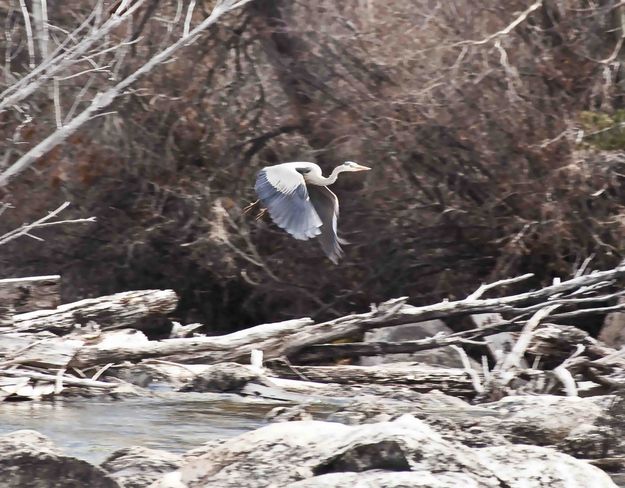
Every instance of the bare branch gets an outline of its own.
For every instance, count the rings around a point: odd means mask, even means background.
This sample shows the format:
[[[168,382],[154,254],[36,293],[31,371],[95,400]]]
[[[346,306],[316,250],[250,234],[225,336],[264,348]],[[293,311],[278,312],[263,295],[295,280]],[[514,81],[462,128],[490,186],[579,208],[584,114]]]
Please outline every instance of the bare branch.
[[[32,28],[30,19],[30,15],[24,0],[19,0],[20,7],[23,15],[25,28],[27,37],[27,43],[29,58],[29,65],[32,70],[35,66],[35,59],[34,42]]]
[[[117,84],[106,91],[97,95],[85,110],[61,128],[54,132],[28,151],[6,170],[0,174],[0,187],[5,186],[12,177],[20,173],[75,132],[85,123],[101,110],[109,105],[127,88],[134,83],[142,76],[148,73],[167,60],[178,50],[194,40],[204,31],[214,24],[224,14],[247,3],[252,0],[243,0],[236,2],[226,0],[217,4],[210,15],[187,35],[181,38],[154,56],[145,64]],[[136,9],[136,3],[123,14],[127,16],[129,11]],[[0,101],[0,111],[3,105]]]
[[[22,236],[28,236],[36,239],[43,240],[30,234],[33,229],[63,224],[84,223],[88,223],[95,222],[95,217],[80,219],[65,220],[50,222],[49,221],[58,215],[70,205],[70,202],[65,202],[56,209],[52,211],[47,215],[30,224],[25,224],[1,236],[0,237],[0,245],[3,245],[10,241],[18,238]]]
[[[500,37],[508,34],[514,30],[519,25],[533,12],[543,6],[543,0],[538,0],[530,6],[517,17],[516,19],[503,29],[494,33],[483,39],[479,40],[466,40],[453,44],[453,47],[471,45],[484,45]]]

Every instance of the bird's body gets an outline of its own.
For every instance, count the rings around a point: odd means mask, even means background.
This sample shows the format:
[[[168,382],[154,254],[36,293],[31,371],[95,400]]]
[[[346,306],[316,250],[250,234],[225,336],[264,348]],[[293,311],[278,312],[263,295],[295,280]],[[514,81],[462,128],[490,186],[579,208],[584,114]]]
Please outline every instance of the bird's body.
[[[335,183],[339,173],[346,171],[361,171],[371,169],[348,161],[336,167],[328,177],[324,177],[318,164],[307,162],[289,162],[263,168],[258,174],[255,189],[263,205],[267,208],[272,219],[276,224],[297,239],[307,240],[318,236],[323,250],[330,260],[336,264],[343,253],[340,244],[344,242],[337,236],[337,223],[339,208],[337,196],[326,186]]]

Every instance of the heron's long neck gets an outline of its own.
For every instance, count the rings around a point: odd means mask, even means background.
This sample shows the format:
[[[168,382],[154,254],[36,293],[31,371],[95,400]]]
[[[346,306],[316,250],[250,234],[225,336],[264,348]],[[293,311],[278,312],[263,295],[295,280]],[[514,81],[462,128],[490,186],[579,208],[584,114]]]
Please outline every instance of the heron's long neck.
[[[339,172],[340,174],[343,170],[342,166],[338,166],[334,168],[334,169],[328,177],[321,177],[320,179],[320,183],[327,186],[332,184],[336,182]]]

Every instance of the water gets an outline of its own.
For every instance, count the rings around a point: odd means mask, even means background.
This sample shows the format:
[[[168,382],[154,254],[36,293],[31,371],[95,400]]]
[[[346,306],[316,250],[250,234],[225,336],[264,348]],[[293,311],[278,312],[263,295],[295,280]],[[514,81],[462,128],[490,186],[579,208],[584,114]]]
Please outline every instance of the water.
[[[33,429],[49,437],[67,454],[98,464],[116,449],[137,445],[180,453],[215,439],[235,436],[266,424],[263,416],[277,404],[270,404],[265,400],[249,399],[232,395],[219,395],[188,393],[174,393],[153,397],[118,400],[72,399],[51,401],[3,402],[0,406],[0,435],[20,429]]]

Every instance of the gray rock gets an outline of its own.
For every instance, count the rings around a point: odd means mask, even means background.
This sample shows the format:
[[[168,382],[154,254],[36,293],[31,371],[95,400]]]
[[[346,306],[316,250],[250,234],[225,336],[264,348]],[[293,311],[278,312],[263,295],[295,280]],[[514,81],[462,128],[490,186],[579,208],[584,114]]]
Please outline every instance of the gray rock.
[[[308,410],[307,405],[295,405],[293,406],[276,406],[265,415],[265,419],[271,422],[281,422],[299,420],[312,420],[314,415]]]
[[[593,424],[605,410],[597,401],[589,398],[573,397],[566,397],[551,395],[539,395],[535,396],[510,396],[495,402],[481,405],[481,407],[499,412],[503,415],[498,423],[497,427],[500,432],[514,443],[523,443],[537,445],[558,445],[583,424]]]
[[[63,454],[52,442],[49,438],[37,432],[29,430],[21,430],[0,436],[0,486],[10,488],[121,488],[119,484],[111,478],[101,469],[92,465],[85,461]]]
[[[437,319],[422,322],[375,329],[365,332],[364,342],[402,342],[423,339],[433,336],[441,332],[452,333],[452,330],[442,321]],[[391,354],[362,357],[359,363],[364,366],[372,366],[389,363],[400,362],[416,362],[447,367],[464,368],[457,351],[450,347],[444,347],[411,353]]]
[[[502,481],[501,486],[513,488],[612,488],[617,486],[606,473],[586,462],[578,460],[570,456],[545,447],[521,445],[482,448],[478,450],[481,461],[493,471],[498,474],[498,478]]]
[[[156,480],[161,478],[164,474],[177,470],[182,462],[182,456],[164,451],[135,446],[118,450],[109,456],[101,465],[104,470],[109,473],[112,478],[125,488],[142,488],[147,487]]]
[[[598,339],[608,345],[617,349],[625,345],[625,312],[618,311],[607,314],[604,320],[604,323],[598,335]],[[619,304],[623,304],[625,302],[625,298],[621,297],[619,300]]]
[[[238,392],[249,382],[257,380],[261,382],[260,375],[248,366],[235,363],[219,363],[221,364],[211,365],[191,379],[187,384],[180,388],[180,391],[186,392],[190,391],[199,392]]]
[[[286,487],[298,488],[355,486],[360,487],[473,487],[522,488],[582,487],[611,488],[615,486],[605,473],[587,463],[549,449],[527,446],[509,446],[475,449],[445,439],[423,422],[409,415],[405,415],[394,421],[352,426],[316,421],[304,421],[277,423],[195,450],[194,456],[185,456],[185,462],[178,472],[169,474],[151,488],[198,488],[210,487],[229,488]],[[506,463],[506,455],[514,461]]]
[[[453,488],[476,486],[467,484],[467,477],[462,473],[432,473],[428,471],[393,472],[378,470],[373,470],[361,473],[348,472],[327,474],[289,484],[285,488],[343,488],[347,487],[362,488]]]

